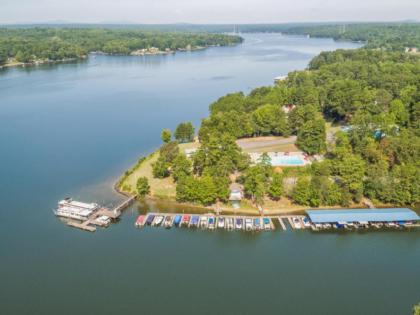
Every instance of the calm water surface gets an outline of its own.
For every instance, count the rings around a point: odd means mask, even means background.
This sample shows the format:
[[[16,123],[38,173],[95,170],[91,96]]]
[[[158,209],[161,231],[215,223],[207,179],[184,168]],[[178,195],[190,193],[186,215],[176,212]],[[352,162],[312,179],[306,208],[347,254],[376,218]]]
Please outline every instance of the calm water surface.
[[[91,234],[66,227],[52,215],[52,210],[58,200],[68,195],[85,200],[110,205],[122,199],[111,190],[114,180],[141,155],[149,153],[160,144],[160,130],[165,127],[174,128],[179,121],[192,120],[197,127],[201,118],[206,116],[209,103],[228,92],[247,91],[256,86],[271,84],[273,77],[304,68],[312,57],[321,51],[357,47],[350,43],[337,43],[327,39],[311,39],[268,34],[248,34],[243,45],[168,56],[124,57],[95,56],[85,62],[32,69],[10,69],[0,74],[0,314],[195,314],[199,313],[212,314],[408,314],[413,304],[420,302],[420,232],[388,232],[333,234],[313,234],[309,232],[276,232],[254,235],[243,233],[152,229],[136,230],[132,225],[139,210],[161,210],[164,206],[136,205],[126,211],[121,221],[108,229]]]

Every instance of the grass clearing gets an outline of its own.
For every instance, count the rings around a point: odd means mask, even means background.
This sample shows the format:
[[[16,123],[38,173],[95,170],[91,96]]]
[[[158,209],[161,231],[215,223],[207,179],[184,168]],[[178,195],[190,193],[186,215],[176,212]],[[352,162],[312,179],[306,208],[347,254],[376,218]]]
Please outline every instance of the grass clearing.
[[[146,157],[144,161],[137,166],[120,184],[120,189],[125,192],[132,194],[136,192],[136,184],[139,177],[147,177],[150,187],[150,193],[151,197],[166,199],[175,199],[176,193],[176,185],[173,181],[172,177],[169,177],[161,179],[153,177],[152,165],[159,157],[159,151],[155,151],[155,152]],[[184,153],[186,149],[191,149],[198,148],[199,144],[198,142],[194,142],[190,143],[179,144],[180,151]]]

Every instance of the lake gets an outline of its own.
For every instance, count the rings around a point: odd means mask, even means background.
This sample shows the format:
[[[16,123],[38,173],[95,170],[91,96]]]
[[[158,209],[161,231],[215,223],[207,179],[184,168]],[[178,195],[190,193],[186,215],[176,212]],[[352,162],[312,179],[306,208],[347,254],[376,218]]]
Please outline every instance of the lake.
[[[208,105],[228,92],[248,91],[258,86],[272,84],[274,77],[305,68],[312,57],[322,51],[343,48],[357,48],[358,44],[275,34],[244,34],[245,43],[234,47],[216,47],[205,50],[165,56],[124,57],[92,56],[85,62],[28,68],[7,69],[0,72],[0,199],[2,203],[0,211],[0,305],[2,314],[259,314],[409,314],[412,306],[420,301],[420,231],[395,231],[352,233],[322,233],[279,231],[256,234],[217,231],[213,232],[182,229],[134,229],[134,222],[139,211],[171,210],[160,204],[137,204],[127,209],[119,223],[91,234],[64,226],[52,213],[57,201],[67,196],[111,206],[123,198],[111,189],[118,176],[141,156],[149,153],[160,145],[160,131],[166,127],[174,129],[179,122],[191,120],[197,127],[208,112]]]

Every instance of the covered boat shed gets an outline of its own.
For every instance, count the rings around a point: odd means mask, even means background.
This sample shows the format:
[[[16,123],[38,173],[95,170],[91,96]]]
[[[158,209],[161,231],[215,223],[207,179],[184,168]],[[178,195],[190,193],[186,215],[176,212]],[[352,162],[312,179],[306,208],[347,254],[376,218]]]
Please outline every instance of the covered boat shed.
[[[329,210],[308,210],[306,211],[310,219],[314,223],[319,223],[364,222],[383,222],[406,221],[418,221],[420,218],[415,212],[407,208],[383,208],[381,209],[351,209]]]

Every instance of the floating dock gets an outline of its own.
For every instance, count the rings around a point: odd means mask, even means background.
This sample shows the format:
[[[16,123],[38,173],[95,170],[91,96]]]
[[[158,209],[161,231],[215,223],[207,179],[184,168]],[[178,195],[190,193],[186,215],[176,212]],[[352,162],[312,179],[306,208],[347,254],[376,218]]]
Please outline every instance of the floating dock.
[[[74,201],[70,198],[67,198],[59,202],[58,209],[54,212],[58,216],[66,218],[68,226],[74,227],[86,231],[95,232],[97,226],[102,227],[108,227],[112,221],[116,221],[122,214],[122,210],[128,207],[136,200],[136,196],[132,196],[115,207],[111,210],[96,204],[91,204]]]

